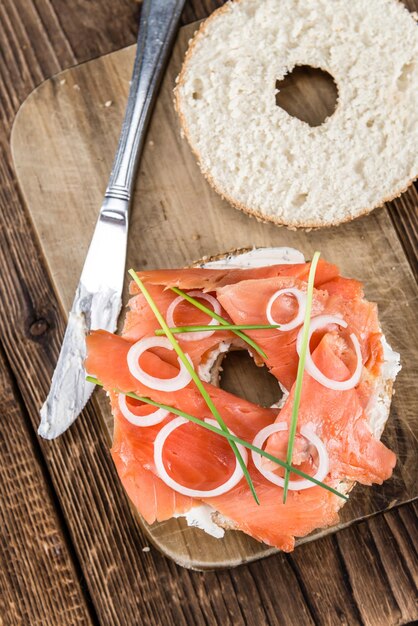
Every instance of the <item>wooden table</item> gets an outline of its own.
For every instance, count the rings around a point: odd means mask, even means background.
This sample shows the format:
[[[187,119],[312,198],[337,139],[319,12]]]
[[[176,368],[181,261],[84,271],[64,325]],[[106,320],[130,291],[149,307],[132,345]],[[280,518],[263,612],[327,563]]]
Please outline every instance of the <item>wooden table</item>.
[[[64,330],[64,319],[15,179],[9,144],[10,130],[19,105],[38,84],[60,70],[135,42],[140,5],[131,0],[0,0],[0,398],[0,625],[68,624],[135,625],[292,624],[407,624],[417,619],[416,582],[418,569],[416,503],[406,505],[299,548],[291,555],[280,554],[234,570],[203,573],[182,569],[147,547],[114,471],[101,424],[90,406],[72,429],[52,445],[37,438],[38,410],[46,394]],[[418,195],[416,191],[390,204],[391,215],[415,275],[418,279],[417,233],[418,229]],[[182,17],[183,24],[205,17],[222,2],[215,0],[189,0]],[[409,9],[418,10],[418,0],[408,0]]]

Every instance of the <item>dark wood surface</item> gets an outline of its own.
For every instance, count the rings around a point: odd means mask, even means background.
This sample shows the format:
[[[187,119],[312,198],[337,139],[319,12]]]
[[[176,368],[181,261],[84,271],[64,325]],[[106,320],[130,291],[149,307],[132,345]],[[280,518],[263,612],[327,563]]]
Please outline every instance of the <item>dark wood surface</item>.
[[[106,437],[92,403],[70,431],[52,445],[37,439],[38,409],[46,392],[64,330],[63,317],[14,175],[9,143],[11,125],[20,104],[41,81],[67,67],[135,42],[140,5],[130,0],[0,0],[0,414],[0,624],[95,624],[112,625],[127,624],[257,624],[403,624],[416,621],[417,544],[416,503],[402,506],[326,538],[298,548],[293,555],[280,554],[234,570],[198,574],[178,567],[154,550],[143,552],[144,540],[120,486],[109,455]],[[411,192],[390,204],[390,213],[411,265],[417,277],[417,194]],[[183,24],[206,16],[219,4],[211,0],[189,0],[183,15]],[[418,10],[417,0],[408,0],[409,9]]]

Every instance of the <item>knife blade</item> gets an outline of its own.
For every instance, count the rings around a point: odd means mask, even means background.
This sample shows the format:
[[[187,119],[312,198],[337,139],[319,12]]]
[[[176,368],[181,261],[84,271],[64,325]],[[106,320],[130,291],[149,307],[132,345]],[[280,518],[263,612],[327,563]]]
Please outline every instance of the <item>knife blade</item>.
[[[143,0],[136,54],[127,105],[120,138],[108,185],[75,295],[57,364],[52,378],[50,391],[40,411],[41,419],[38,434],[47,439],[54,439],[65,431],[75,420],[87,402],[94,388],[93,384],[86,381],[84,362],[86,355],[85,335],[91,330],[100,328],[113,332],[116,328],[118,317],[120,313],[127,245],[129,208],[133,190],[136,170],[153,104],[168,56],[172,46],[185,0]]]

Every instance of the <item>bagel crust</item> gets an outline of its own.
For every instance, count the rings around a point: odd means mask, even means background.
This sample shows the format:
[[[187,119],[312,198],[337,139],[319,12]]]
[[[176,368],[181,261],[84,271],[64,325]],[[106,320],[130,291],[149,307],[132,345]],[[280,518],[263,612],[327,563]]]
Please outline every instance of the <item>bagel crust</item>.
[[[175,91],[175,103],[183,130],[206,178],[218,193],[236,207],[260,219],[293,228],[318,228],[347,222],[399,196],[418,175],[418,156],[415,148],[418,142],[418,33],[415,18],[398,0],[349,0],[237,0],[224,5],[204,22],[190,43]],[[324,70],[333,76],[338,88],[338,102],[335,112],[319,126],[312,127],[276,106],[276,83],[298,65],[308,65]]]

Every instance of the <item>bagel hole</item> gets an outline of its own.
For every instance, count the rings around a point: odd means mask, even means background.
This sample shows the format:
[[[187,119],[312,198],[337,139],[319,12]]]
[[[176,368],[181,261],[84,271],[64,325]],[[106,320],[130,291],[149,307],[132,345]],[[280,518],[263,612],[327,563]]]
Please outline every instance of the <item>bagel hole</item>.
[[[253,359],[246,350],[235,350],[227,353],[224,357],[221,365],[219,386],[222,389],[244,399],[264,407],[269,407],[279,401],[283,394],[276,379],[270,374],[266,366],[259,367],[255,363]]]
[[[276,104],[290,115],[314,127],[320,126],[323,122],[335,112],[338,99],[338,88],[332,76],[324,70],[306,65],[298,65],[282,79],[276,81]]]

